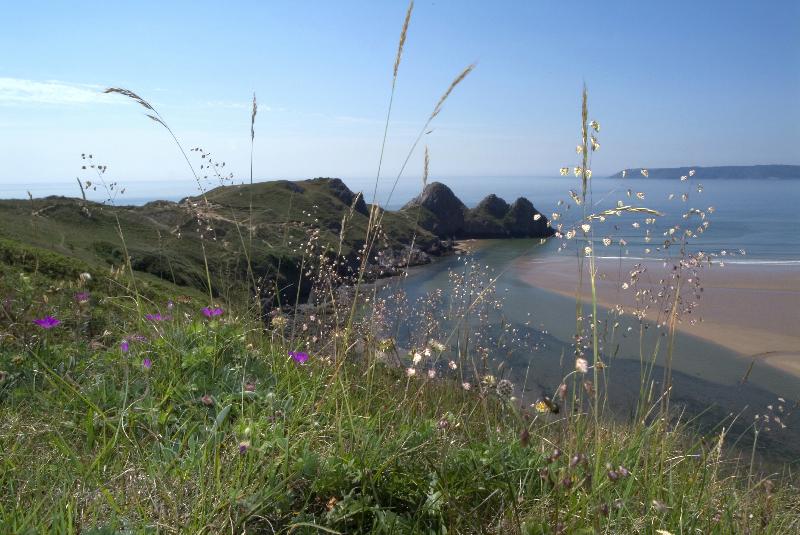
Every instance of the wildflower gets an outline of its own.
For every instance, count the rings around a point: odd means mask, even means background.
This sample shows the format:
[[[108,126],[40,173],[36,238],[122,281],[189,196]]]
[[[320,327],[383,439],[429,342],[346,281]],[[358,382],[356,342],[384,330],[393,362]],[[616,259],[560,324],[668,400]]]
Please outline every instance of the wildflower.
[[[167,308],[168,310],[172,310],[174,307],[174,303],[172,300],[168,300],[167,304]]]
[[[247,392],[251,392],[249,393],[255,392],[256,386],[257,385],[253,382],[246,382],[244,386],[244,391]]]
[[[77,304],[84,304],[88,302],[90,298],[90,296],[89,292],[77,292],[79,293],[75,293],[74,298]]]
[[[436,376],[436,371],[433,369],[429,369],[427,373],[429,379],[434,379]]]
[[[406,373],[407,377],[412,377],[416,375],[416,369],[412,367],[410,367],[406,369]]]
[[[582,358],[577,358],[575,362],[575,370],[581,373],[587,373],[588,371],[588,362],[586,359]]]
[[[130,349],[128,340],[123,339],[120,343],[120,349],[122,353],[127,353]]]
[[[587,257],[591,255],[592,251],[592,248],[588,246],[587,245],[584,249],[584,253]]]
[[[145,315],[145,319],[149,321],[159,322],[168,319],[168,316],[165,316],[159,313],[155,313],[157,314],[147,314]]]
[[[544,413],[549,412],[549,408],[547,404],[542,400],[538,400],[534,405],[535,410],[540,413]]]
[[[438,421],[437,428],[440,430],[445,430],[448,426],[449,428],[449,420],[445,417]]]
[[[696,171],[693,169],[689,171],[689,175],[690,177],[695,175]]]
[[[204,315],[208,318],[210,318],[222,315],[224,311],[221,307],[217,307],[213,308],[209,307],[204,307],[202,310],[203,315]]]
[[[620,465],[617,470],[618,473],[621,477],[625,478],[629,476],[630,475],[630,471],[626,468],[624,466]]]
[[[142,362],[142,367],[146,370],[150,370],[152,366],[152,360],[149,358],[144,358]]]
[[[280,329],[285,328],[288,322],[288,321],[286,317],[282,315],[278,315],[273,318],[271,322],[273,327]]]
[[[489,385],[493,385],[496,383],[496,379],[493,375],[489,374],[488,374],[483,377],[483,382]]]
[[[589,233],[591,226],[590,224],[583,224],[582,226],[581,224],[581,229],[582,229],[584,233]]]
[[[583,151],[583,146],[581,145],[577,145],[576,148],[576,154],[581,154]]]
[[[668,507],[662,502],[658,500],[654,499],[653,501],[652,499],[652,505],[655,510],[659,513],[665,513],[668,509]]]
[[[456,370],[457,368],[458,367],[456,362],[451,360],[448,365],[451,370]]]
[[[466,391],[472,390],[471,389],[471,384],[468,382],[463,382],[462,384],[462,388]]]
[[[416,351],[413,355],[412,361],[414,365],[415,365],[419,364],[422,360],[423,359],[423,355]]]
[[[560,175],[563,176],[567,176],[569,173],[569,167],[563,167],[561,168],[560,169]]]
[[[557,460],[561,457],[562,453],[560,449],[557,448],[553,450],[553,451],[549,458],[548,457],[549,462],[553,462]]]
[[[591,178],[592,174],[592,173],[591,169],[586,169],[585,172],[586,178],[589,179]]]
[[[81,282],[87,282],[91,280],[92,279],[91,274],[87,272],[84,272],[78,275]]]
[[[55,327],[59,325],[61,321],[52,316],[49,315],[43,318],[33,320],[33,322],[39,326],[44,329],[50,329]]]
[[[243,455],[247,452],[250,447],[250,441],[241,441],[239,444],[238,449],[240,454]]]
[[[423,352],[423,355],[426,357],[430,357],[432,356],[432,352],[430,348],[428,347],[426,347]]]
[[[201,403],[206,406],[209,407],[214,405],[214,401],[212,397],[210,395],[206,394],[200,398]]]
[[[599,132],[600,131],[600,127],[599,123],[595,120],[592,120],[589,124],[589,125],[595,132]]]
[[[583,169],[580,167],[575,167],[573,170],[574,175],[577,177],[583,172]]]
[[[567,386],[565,383],[561,383],[557,389],[557,393],[559,397],[563,400],[566,398],[567,390]]]
[[[591,136],[591,141],[592,151],[595,151],[599,150],[600,146],[600,145],[595,136]]]
[[[610,246],[612,242],[611,238],[607,237],[604,237],[602,240],[603,245],[606,246]]]
[[[514,386],[512,382],[507,379],[501,379],[497,384],[496,388],[497,392],[501,397],[506,398],[510,397],[513,393]]]
[[[443,352],[446,348],[444,344],[433,339],[430,343],[431,347],[435,350],[439,352]]]
[[[294,361],[300,364],[306,363],[309,358],[308,354],[304,352],[296,352],[290,351],[288,354]]]

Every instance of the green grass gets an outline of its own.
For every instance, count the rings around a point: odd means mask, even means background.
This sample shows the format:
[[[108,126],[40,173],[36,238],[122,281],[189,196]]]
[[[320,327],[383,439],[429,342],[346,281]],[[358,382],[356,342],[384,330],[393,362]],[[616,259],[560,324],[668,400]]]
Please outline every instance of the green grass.
[[[219,320],[207,321],[194,303],[176,304],[169,322],[145,322],[131,305],[96,285],[89,306],[70,304],[77,283],[68,277],[57,283],[41,275],[22,275],[7,266],[2,291],[14,299],[0,325],[6,334],[0,354],[0,531],[4,533],[320,533],[324,532],[431,533],[653,533],[658,529],[676,533],[788,533],[798,531],[800,503],[791,475],[747,479],[747,465],[726,454],[723,435],[703,442],[682,425],[600,420],[562,408],[559,414],[539,413],[478,384],[467,392],[454,377],[431,380],[378,364],[368,344],[364,353],[340,353],[336,362],[331,347],[315,352],[304,366],[287,357],[303,340],[289,341],[280,329],[266,330],[230,309]],[[63,324],[47,332],[30,324],[30,318],[55,309]],[[118,341],[135,333],[148,337],[122,354]],[[111,317],[101,330],[86,331],[86,320],[94,315]],[[607,464],[619,475],[621,465],[631,473],[612,481]],[[149,371],[141,367],[144,357],[153,360]]]

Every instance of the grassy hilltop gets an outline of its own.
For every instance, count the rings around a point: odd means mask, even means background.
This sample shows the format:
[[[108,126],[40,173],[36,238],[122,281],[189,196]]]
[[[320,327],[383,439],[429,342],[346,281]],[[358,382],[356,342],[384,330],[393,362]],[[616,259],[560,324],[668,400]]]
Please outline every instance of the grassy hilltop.
[[[209,191],[203,196],[186,198],[180,202],[158,201],[139,206],[100,204],[72,198],[54,197],[30,200],[0,200],[0,250],[9,258],[34,257],[33,248],[49,251],[48,257],[90,272],[105,272],[126,263],[125,248],[135,272],[156,277],[176,292],[208,291],[203,249],[208,260],[213,295],[239,296],[250,281],[248,270],[251,266],[257,281],[272,281],[263,293],[273,292],[275,284],[282,289],[283,302],[294,303],[299,280],[302,298],[308,291],[308,282],[301,280],[300,269],[310,230],[316,230],[314,246],[333,256],[339,253],[345,270],[356,268],[359,248],[363,246],[369,211],[361,196],[353,193],[338,179],[323,178],[296,182],[278,181],[238,186],[222,186]],[[399,253],[414,240],[416,249],[437,252],[441,250],[441,240],[425,230],[414,226],[413,214],[404,212],[381,211],[383,221],[380,249]],[[119,236],[123,228],[124,244]]]

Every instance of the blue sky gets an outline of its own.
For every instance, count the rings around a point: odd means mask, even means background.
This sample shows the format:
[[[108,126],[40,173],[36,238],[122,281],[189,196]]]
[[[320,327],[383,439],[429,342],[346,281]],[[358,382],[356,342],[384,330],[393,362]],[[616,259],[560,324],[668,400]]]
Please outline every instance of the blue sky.
[[[185,164],[167,136],[128,100],[98,94],[106,86],[125,86],[153,102],[187,147],[202,146],[224,161],[241,180],[247,176],[249,152],[249,100],[255,90],[260,108],[256,126],[255,178],[304,178],[313,176],[370,177],[375,175],[398,36],[407,5],[404,1],[342,2],[16,2],[5,5],[0,69],[0,185],[75,181],[82,152],[93,152],[123,185],[152,180],[161,187],[190,185]],[[423,142],[430,147],[432,176],[553,175],[561,165],[574,164],[579,124],[579,97],[583,82],[589,86],[591,115],[601,123],[601,149],[594,159],[595,174],[611,173],[622,167],[770,163],[800,163],[800,50],[795,33],[800,24],[800,3],[793,1],[747,2],[698,1],[644,2],[462,2],[438,0],[416,2],[399,76],[384,170],[395,175],[417,131],[452,78],[466,65],[477,61],[477,68],[453,94]],[[411,160],[405,180],[419,180],[422,151]]]

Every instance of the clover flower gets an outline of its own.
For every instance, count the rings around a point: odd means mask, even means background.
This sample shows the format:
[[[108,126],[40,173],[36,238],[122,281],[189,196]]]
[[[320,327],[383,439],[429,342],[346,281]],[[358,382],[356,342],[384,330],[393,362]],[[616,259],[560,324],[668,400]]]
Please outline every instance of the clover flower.
[[[39,319],[34,319],[33,322],[42,328],[48,330],[57,326],[61,323],[61,321],[52,316],[48,315],[43,318]]]

